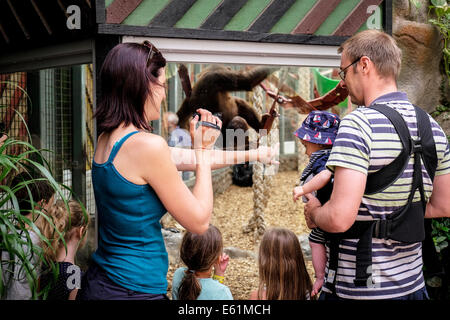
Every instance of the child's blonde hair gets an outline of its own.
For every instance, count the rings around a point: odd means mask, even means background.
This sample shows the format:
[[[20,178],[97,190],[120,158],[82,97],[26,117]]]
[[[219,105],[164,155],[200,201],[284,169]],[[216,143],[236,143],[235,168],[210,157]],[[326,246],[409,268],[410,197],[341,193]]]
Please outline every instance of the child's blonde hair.
[[[265,291],[267,300],[306,300],[310,295],[312,288],[312,283],[306,268],[300,244],[296,235],[290,230],[283,228],[272,228],[265,232],[260,244],[258,261],[259,267],[259,278],[258,299],[262,299]]]
[[[45,242],[41,242],[41,246],[45,257],[48,261],[55,261],[58,248],[63,245],[62,239],[60,234],[64,237],[64,241],[69,240],[76,228],[85,227],[83,237],[86,236],[87,227],[89,223],[89,215],[85,213],[80,205],[77,201],[71,200],[66,203],[62,200],[57,200],[55,204],[51,206],[47,213],[50,220],[52,221],[53,225],[51,225],[46,219],[40,219],[39,228],[43,236],[49,240],[50,246]]]

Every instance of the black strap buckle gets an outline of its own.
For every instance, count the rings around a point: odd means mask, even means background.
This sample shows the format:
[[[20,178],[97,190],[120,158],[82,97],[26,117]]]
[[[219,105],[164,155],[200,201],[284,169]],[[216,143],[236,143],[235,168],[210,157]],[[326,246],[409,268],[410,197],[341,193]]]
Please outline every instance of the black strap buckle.
[[[375,224],[373,236],[374,238],[383,239],[388,239],[388,238],[390,234],[390,224],[388,220],[375,220]]]
[[[418,140],[413,140],[411,137],[411,144],[412,148],[411,149],[411,153],[417,153],[415,152],[421,153],[423,152],[423,148],[422,143],[420,139]]]
[[[356,278],[353,280],[355,287],[367,287],[368,281],[368,279],[366,278],[360,279]]]

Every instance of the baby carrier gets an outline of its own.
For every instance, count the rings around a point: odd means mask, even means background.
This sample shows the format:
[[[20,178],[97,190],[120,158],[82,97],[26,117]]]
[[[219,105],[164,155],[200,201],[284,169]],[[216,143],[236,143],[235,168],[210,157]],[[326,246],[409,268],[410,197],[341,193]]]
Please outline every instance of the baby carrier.
[[[398,209],[383,219],[368,221],[356,221],[348,231],[341,233],[325,233],[329,241],[330,251],[328,274],[325,286],[334,293],[338,266],[339,245],[342,239],[358,239],[356,254],[356,276],[353,283],[357,287],[369,287],[374,285],[372,277],[372,238],[390,239],[406,243],[424,242],[424,249],[432,240],[430,230],[425,231],[424,217],[426,205],[420,159],[422,159],[429,176],[433,180],[437,165],[436,149],[428,114],[415,105],[419,137],[416,141],[412,139],[407,126],[401,115],[391,107],[377,104],[370,107],[384,114],[392,123],[400,138],[403,148],[399,156],[391,163],[378,171],[368,175],[365,191],[366,195],[374,194],[383,190],[394,183],[402,174],[408,164],[411,155],[414,155],[414,160],[412,186],[406,205]],[[418,188],[421,200],[414,202],[414,194]],[[433,245],[432,250],[436,253]]]

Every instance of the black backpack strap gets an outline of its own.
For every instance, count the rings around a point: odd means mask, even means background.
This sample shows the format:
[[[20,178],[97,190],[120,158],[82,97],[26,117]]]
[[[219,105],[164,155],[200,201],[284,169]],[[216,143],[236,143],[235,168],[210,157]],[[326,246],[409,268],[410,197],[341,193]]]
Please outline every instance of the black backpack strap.
[[[419,134],[423,146],[421,155],[423,160],[424,165],[432,181],[434,180],[435,173],[437,166],[437,157],[436,148],[431,126],[430,119],[427,113],[418,106],[414,106],[416,111]],[[441,277],[444,269],[435,247],[432,235],[432,219],[425,219],[424,223],[425,231],[425,238],[422,243],[422,254],[424,267],[424,276],[427,277],[436,276],[436,275]]]
[[[400,177],[407,165],[411,151],[411,139],[409,130],[401,115],[393,109],[385,105],[377,104],[370,107],[383,114],[388,118],[393,125],[399,136],[403,147],[401,152],[395,160],[388,165],[377,171],[368,175],[366,185],[365,194],[374,194],[386,188]]]
[[[335,293],[335,287],[337,275],[339,256],[339,246],[341,239],[338,234],[327,234],[327,238],[330,240],[329,245],[330,250],[329,263],[327,277],[325,280],[324,286],[328,288],[332,293]]]
[[[421,222],[416,219],[411,219],[411,221],[403,221],[402,216],[410,210],[410,205],[413,199],[415,191],[419,189],[422,199],[422,207],[424,204],[424,195],[421,166],[419,158],[424,156],[423,148],[427,149],[428,158],[431,158],[433,149],[429,148],[429,140],[433,138],[430,125],[422,119],[426,116],[429,124],[428,116],[422,110],[416,111],[417,115],[417,121],[421,123],[419,135],[420,137],[417,141],[413,141],[406,123],[401,115],[395,110],[385,105],[379,105],[370,106],[374,109],[385,115],[393,125],[399,137],[402,144],[402,150],[398,157],[392,162],[375,173],[368,175],[365,194],[372,194],[383,190],[393,183],[401,176],[409,162],[410,155],[415,152],[414,171],[412,185],[407,206],[397,212],[390,217],[396,219],[368,221],[356,221],[350,229],[344,233],[337,235],[330,236],[330,255],[329,272],[332,276],[328,275],[326,287],[335,293],[336,273],[337,275],[339,245],[342,239],[359,239],[356,252],[355,275],[354,283],[356,287],[366,287],[373,284],[371,267],[372,263],[372,238],[389,238],[391,230],[395,222],[405,224],[403,229],[413,231],[416,224]],[[420,212],[425,212],[418,208],[414,208]],[[420,213],[420,219],[423,219],[423,213]],[[431,142],[434,148],[434,139]],[[412,227],[408,226],[412,223]],[[422,132],[427,129],[425,133]]]
[[[437,164],[437,158],[435,145],[430,122],[428,114],[419,108],[415,107],[418,126],[418,140],[412,139],[408,128],[402,116],[395,110],[385,105],[373,105],[372,108],[385,115],[393,125],[399,135],[403,148],[400,154],[393,162],[374,173],[368,175],[365,194],[373,194],[386,188],[399,178],[408,164],[410,156],[414,152],[414,168],[413,179],[407,205],[393,214],[386,220],[362,221],[356,221],[348,231],[338,234],[331,234],[327,233],[327,237],[330,241],[330,253],[329,272],[325,286],[335,293],[336,277],[338,266],[339,245],[342,239],[359,239],[357,246],[356,259],[356,267],[354,283],[356,287],[366,287],[372,284],[370,280],[373,271],[369,268],[372,264],[372,237],[387,239],[401,237],[396,241],[416,242],[425,237],[423,230],[416,228],[423,220],[423,215],[425,211],[425,200],[421,165],[420,158],[422,158],[429,175],[433,180]],[[415,193],[418,188],[421,196],[421,202],[412,203]],[[396,234],[391,234],[394,229]],[[425,234],[430,237],[429,232]]]
[[[385,105],[377,104],[370,107],[383,114],[391,121],[400,137],[403,146],[403,150],[397,158],[391,163],[378,171],[368,175],[365,194],[374,194],[384,189],[394,182],[401,174],[408,163],[409,156],[412,152],[411,137],[408,129],[401,115],[393,109]],[[421,156],[426,169],[433,182],[437,164],[437,154],[430,121],[428,114],[418,106],[414,106],[416,113],[418,129],[418,134],[422,145]]]
[[[437,166],[437,155],[435,143],[433,135],[432,130],[430,119],[428,114],[418,106],[414,106],[416,112],[419,136],[422,144],[422,158],[426,169],[432,181],[434,180],[435,173]]]

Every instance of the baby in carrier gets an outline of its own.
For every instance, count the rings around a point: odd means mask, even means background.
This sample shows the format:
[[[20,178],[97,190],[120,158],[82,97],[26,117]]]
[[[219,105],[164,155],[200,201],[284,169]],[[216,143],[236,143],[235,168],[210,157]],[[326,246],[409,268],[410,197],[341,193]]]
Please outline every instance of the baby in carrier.
[[[337,115],[324,111],[312,111],[303,122],[300,128],[295,131],[295,135],[300,139],[301,143],[305,146],[306,152],[309,158],[309,162],[303,171],[301,176],[299,185],[293,189],[293,200],[296,201],[299,197],[303,196],[303,201],[307,202],[304,195],[310,193],[317,197],[322,205],[329,200],[332,190],[333,177],[331,171],[327,170],[326,165],[328,159],[339,127],[340,120]],[[326,262],[326,251],[325,244],[326,240],[323,231],[318,228],[313,228],[309,236],[312,258],[316,279],[313,285],[311,296],[315,296],[320,290],[324,281]]]

